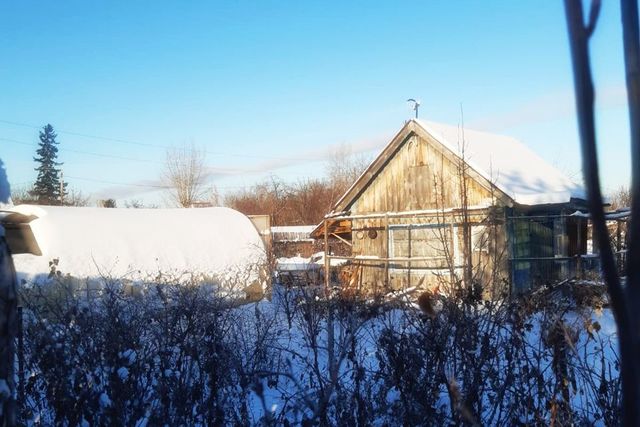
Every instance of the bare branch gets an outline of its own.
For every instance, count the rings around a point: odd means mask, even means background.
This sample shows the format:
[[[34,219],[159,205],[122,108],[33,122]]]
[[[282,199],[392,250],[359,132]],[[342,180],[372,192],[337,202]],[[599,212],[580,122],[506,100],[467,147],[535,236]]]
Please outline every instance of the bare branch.
[[[177,148],[169,149],[166,154],[165,167],[163,173],[163,178],[166,182],[166,185],[171,188],[171,197],[174,203],[181,207],[189,207],[203,196],[204,192],[204,185],[206,176],[204,168],[205,164],[205,154],[192,144]]]
[[[597,23],[597,19],[598,19],[601,7],[601,0],[592,0],[590,10],[589,19],[586,30],[590,37],[594,30]]]
[[[632,329],[636,331],[635,341],[636,351],[640,356],[640,263],[634,262],[640,253],[640,219],[636,214],[640,209],[640,40],[640,35],[638,19],[638,8],[637,1],[629,0],[621,0],[624,51],[626,74],[626,81],[629,113],[632,171],[632,183],[630,191],[632,216],[629,227],[630,236],[628,258],[631,262],[627,263],[628,290],[631,306],[637,308],[630,312],[632,325]]]
[[[637,425],[640,418],[638,413],[639,401],[637,367],[638,356],[634,341],[634,334],[630,320],[630,308],[628,308],[625,294],[618,277],[605,220],[598,168],[595,131],[594,92],[589,59],[588,41],[597,17],[597,1],[593,3],[589,25],[593,27],[585,28],[581,0],[565,0],[565,7],[572,58],[577,111],[583,163],[583,172],[594,231],[597,238],[604,277],[607,285],[616,322],[618,328],[622,361],[623,410],[625,425]]]

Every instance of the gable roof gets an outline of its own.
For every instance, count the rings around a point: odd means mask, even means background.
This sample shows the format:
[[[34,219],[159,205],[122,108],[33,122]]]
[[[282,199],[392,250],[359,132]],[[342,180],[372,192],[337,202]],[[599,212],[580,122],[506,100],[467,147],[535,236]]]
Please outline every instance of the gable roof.
[[[547,162],[521,142],[511,137],[499,135],[428,121],[412,119],[406,123],[398,133],[335,205],[334,211],[343,211],[348,209],[361,193],[362,188],[370,183],[385,166],[410,135],[415,134],[424,137],[430,136],[441,144],[443,148],[459,158],[463,158],[462,147],[464,147],[464,159],[471,169],[494,185],[517,204],[528,205],[567,203],[572,199],[586,199],[584,188],[573,182],[556,168]]]

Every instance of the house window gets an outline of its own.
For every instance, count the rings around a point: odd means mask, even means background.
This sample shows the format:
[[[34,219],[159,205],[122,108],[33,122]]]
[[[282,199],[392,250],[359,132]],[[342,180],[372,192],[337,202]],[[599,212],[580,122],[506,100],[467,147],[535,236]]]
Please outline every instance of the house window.
[[[456,253],[451,224],[398,224],[389,226],[389,253],[391,258],[420,258],[411,262],[410,269],[418,270],[444,269],[455,263]],[[393,269],[405,269],[409,267],[408,262],[393,262]]]
[[[533,220],[526,217],[515,219],[514,228],[514,233],[515,241],[513,242],[514,258],[541,258],[554,256],[553,227],[553,220],[545,219],[539,219]]]

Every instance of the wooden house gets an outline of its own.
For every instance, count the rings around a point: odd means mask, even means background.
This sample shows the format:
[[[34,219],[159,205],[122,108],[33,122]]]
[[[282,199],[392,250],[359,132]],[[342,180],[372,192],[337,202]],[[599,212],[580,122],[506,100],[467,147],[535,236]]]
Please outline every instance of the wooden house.
[[[584,190],[520,142],[513,138],[420,120],[409,120],[339,200],[331,211],[312,233],[314,238],[326,240],[325,250],[330,253],[328,239],[333,236],[350,241],[352,270],[350,285],[366,291],[378,292],[416,287],[437,287],[442,291],[471,288],[466,283],[482,289],[487,297],[525,289],[533,285],[553,281],[569,273],[574,266],[576,257],[586,252],[586,219],[570,214],[586,209]]]

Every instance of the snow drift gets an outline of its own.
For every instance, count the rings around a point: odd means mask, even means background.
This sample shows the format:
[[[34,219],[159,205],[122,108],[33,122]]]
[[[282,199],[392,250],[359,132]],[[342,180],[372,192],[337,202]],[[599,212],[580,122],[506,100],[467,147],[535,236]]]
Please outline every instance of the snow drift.
[[[207,277],[230,278],[241,273],[255,281],[258,277],[259,266],[264,264],[266,258],[264,244],[257,231],[249,219],[237,211],[227,208],[171,209],[117,209],[35,206],[22,205],[14,208],[18,212],[38,217],[30,223],[33,233],[42,252],[42,256],[24,254],[13,257],[19,278],[35,280],[49,274],[51,260],[58,259],[57,269],[61,272],[79,278],[104,277],[144,280],[155,277],[160,273],[173,274],[195,274]]]

